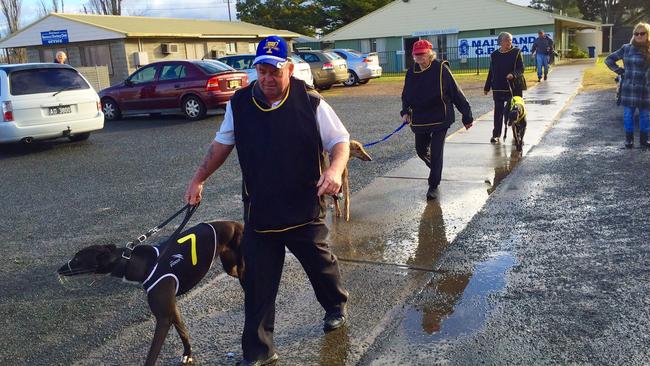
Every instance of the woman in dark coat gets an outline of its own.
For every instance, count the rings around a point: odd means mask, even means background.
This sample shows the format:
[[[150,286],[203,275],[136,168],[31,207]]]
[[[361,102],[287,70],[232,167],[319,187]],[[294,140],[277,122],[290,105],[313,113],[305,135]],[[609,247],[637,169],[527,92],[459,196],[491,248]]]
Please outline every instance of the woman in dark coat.
[[[624,107],[623,119],[626,136],[625,148],[633,148],[634,115],[637,108],[639,109],[640,121],[640,146],[648,147],[648,133],[650,129],[650,82],[648,78],[650,74],[650,23],[638,23],[634,29],[632,38],[629,44],[625,44],[618,50],[608,56],[605,61],[607,66],[623,78],[620,90],[621,103]],[[623,68],[616,64],[618,60],[623,60]]]
[[[490,67],[484,89],[484,94],[487,95],[492,89],[494,104],[494,126],[490,143],[498,143],[504,122],[504,111],[508,109],[509,103],[513,96],[523,96],[521,86],[513,84],[514,78],[523,75],[524,71],[523,60],[520,49],[512,46],[512,35],[507,32],[501,32],[498,37],[498,41],[500,48],[494,51],[491,55]]]
[[[411,128],[415,135],[415,141],[416,153],[430,169],[428,180],[427,200],[436,199],[436,190],[441,180],[444,144],[447,130],[455,122],[454,104],[462,115],[462,122],[468,130],[472,125],[473,119],[470,106],[461,89],[456,83],[446,61],[437,60],[431,43],[425,40],[419,40],[414,44],[412,53],[415,62],[412,68],[407,71],[402,97],[402,109],[400,113],[404,122],[410,123]]]

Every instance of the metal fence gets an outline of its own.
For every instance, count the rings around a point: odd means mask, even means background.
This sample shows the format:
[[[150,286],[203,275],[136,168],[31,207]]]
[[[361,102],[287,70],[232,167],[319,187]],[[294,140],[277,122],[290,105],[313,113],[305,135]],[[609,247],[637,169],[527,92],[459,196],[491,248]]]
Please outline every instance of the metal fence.
[[[88,67],[78,67],[76,68],[88,81],[94,89],[98,92],[101,90],[110,86],[110,79],[108,70],[108,66],[90,66]]]
[[[490,59],[490,53],[484,53],[483,48],[464,47],[448,47],[443,50],[437,50],[437,59],[443,59],[448,61],[452,70],[456,74],[476,74],[487,73],[489,69]],[[389,51],[385,52],[378,52],[380,65],[382,68],[382,76],[395,76],[404,75],[406,71],[412,64],[412,56],[408,53],[397,51]],[[535,70],[535,59],[529,52],[528,54],[522,54],[525,70]]]

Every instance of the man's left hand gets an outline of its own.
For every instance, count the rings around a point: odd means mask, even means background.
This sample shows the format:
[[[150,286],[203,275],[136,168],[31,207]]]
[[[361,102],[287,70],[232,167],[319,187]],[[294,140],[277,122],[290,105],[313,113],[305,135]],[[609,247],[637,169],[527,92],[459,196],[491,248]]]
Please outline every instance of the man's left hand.
[[[317,184],[318,190],[318,196],[322,196],[324,194],[330,195],[334,195],[338,193],[340,189],[342,182],[342,175],[336,173],[331,167],[324,171],[319,180]]]

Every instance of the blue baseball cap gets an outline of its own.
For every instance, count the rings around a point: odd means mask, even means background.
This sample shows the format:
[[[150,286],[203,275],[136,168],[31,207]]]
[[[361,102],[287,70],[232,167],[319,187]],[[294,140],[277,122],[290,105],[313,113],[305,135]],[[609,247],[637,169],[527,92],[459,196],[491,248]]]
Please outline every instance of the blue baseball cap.
[[[258,45],[255,59],[253,65],[264,63],[272,65],[278,68],[282,68],[287,61],[288,47],[287,43],[283,38],[276,36],[269,36],[262,40]]]

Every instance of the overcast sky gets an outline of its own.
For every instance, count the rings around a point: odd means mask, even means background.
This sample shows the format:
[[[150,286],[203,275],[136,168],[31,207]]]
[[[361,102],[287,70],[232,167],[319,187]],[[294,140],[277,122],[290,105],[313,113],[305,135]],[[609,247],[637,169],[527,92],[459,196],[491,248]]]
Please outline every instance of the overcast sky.
[[[183,1],[182,7],[179,7],[179,0],[123,0],[122,6],[124,15],[140,15],[162,17],[175,17],[203,19],[228,20],[228,0],[193,0]],[[21,26],[26,26],[38,19],[41,0],[23,0],[22,20]],[[81,12],[82,4],[87,3],[87,0],[64,0],[65,6],[65,12],[76,13]],[[234,21],[236,17],[235,4],[235,0],[230,0],[231,16]],[[507,0],[515,4],[527,6],[530,0]],[[42,0],[46,3],[51,3],[51,0]]]

